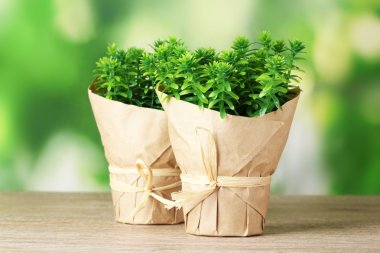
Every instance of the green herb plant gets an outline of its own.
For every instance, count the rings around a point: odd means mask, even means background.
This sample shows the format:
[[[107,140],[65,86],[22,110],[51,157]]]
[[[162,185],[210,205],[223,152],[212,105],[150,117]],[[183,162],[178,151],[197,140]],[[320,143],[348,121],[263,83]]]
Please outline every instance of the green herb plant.
[[[132,47],[127,50],[117,48],[115,43],[108,45],[106,56],[99,59],[96,64],[94,86],[97,93],[109,99],[148,108],[163,109],[156,94],[153,81],[147,76],[143,75],[142,64],[143,59],[150,54],[142,49]]]
[[[230,49],[218,52],[211,48],[200,48],[193,51],[189,50],[181,40],[174,38],[169,38],[165,40],[157,40],[153,46],[154,52],[146,56],[142,63],[143,74],[150,80],[154,80],[156,87],[167,95],[164,100],[172,97],[196,104],[201,108],[207,108],[219,111],[222,119],[228,114],[253,117],[263,115],[279,108],[298,93],[298,87],[295,83],[300,82],[300,77],[294,74],[294,70],[301,70],[295,64],[295,60],[301,59],[300,55],[306,46],[300,41],[296,40],[286,43],[282,40],[272,40],[270,32],[261,32],[257,42],[251,42],[245,37],[241,36],[235,39]]]
[[[200,48],[192,51],[185,45],[183,41],[173,37],[163,40],[156,40],[152,46],[154,52],[147,52],[143,49],[133,48],[126,50],[118,49],[115,44],[109,44],[106,57],[100,58],[96,64],[94,85],[98,94],[110,99],[149,108],[163,109],[156,95],[155,87],[166,94],[163,100],[174,98],[197,104],[201,109],[207,108],[219,111],[222,119],[228,114],[252,117],[260,116],[278,109],[298,93],[298,83],[301,78],[292,72],[301,70],[295,63],[300,57],[305,47],[301,41],[296,40],[286,43],[282,40],[273,40],[268,32],[261,32],[257,42],[253,42],[242,36],[236,38],[230,49],[219,52],[211,48]]]

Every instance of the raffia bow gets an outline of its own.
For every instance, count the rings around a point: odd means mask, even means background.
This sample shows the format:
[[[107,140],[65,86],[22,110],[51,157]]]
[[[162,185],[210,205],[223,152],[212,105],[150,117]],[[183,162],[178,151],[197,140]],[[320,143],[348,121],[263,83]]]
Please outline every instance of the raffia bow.
[[[184,205],[188,204],[192,206],[195,206],[204,200],[221,187],[258,187],[271,184],[270,183],[271,176],[259,177],[243,177],[221,176],[217,176],[217,153],[216,144],[211,132],[207,129],[196,127],[196,133],[197,141],[199,145],[200,149],[203,168],[206,175],[201,175],[181,174],[181,180],[183,184],[191,184],[191,190],[183,190],[179,192],[172,193],[173,202],[167,204],[166,207],[170,208],[173,207],[180,208]],[[206,149],[203,147],[200,136],[200,131],[205,131],[208,136],[206,145]]]
[[[114,177],[110,177],[110,186],[113,190],[118,191],[123,193],[130,192],[128,193],[140,192],[144,192],[142,199],[126,219],[125,219],[120,222],[127,222],[131,220],[138,212],[144,208],[149,198],[152,197],[166,206],[173,206],[173,202],[158,195],[157,192],[166,190],[181,186],[181,182],[179,181],[168,185],[157,187],[152,187],[152,180],[154,176],[180,176],[180,170],[171,168],[152,168],[146,164],[143,160],[139,159],[136,162],[136,167],[126,168],[121,168],[113,166],[109,166],[109,170],[110,174],[115,174],[134,175],[138,174],[144,181],[144,187],[138,187],[121,181]]]

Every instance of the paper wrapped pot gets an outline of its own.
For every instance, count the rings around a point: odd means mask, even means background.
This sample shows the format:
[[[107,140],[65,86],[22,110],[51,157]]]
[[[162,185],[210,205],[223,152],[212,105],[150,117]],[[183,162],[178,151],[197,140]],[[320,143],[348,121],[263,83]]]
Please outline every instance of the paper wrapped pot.
[[[174,209],[167,210],[161,202],[157,201],[160,197],[170,199],[171,193],[180,189],[179,169],[176,162],[169,140],[166,115],[164,111],[130,105],[107,99],[94,93],[91,85],[88,91],[90,101],[105,151],[106,158],[109,164],[111,189],[116,221],[133,224],[175,224],[183,221],[182,211]]]
[[[182,173],[182,192],[174,193],[173,197],[182,204],[185,222],[186,232],[191,234],[213,236],[243,236],[258,235],[263,233],[270,192],[270,176],[274,173],[287,140],[291,124],[298,101],[298,93],[294,98],[283,105],[283,110],[278,110],[259,117],[254,118],[229,115],[224,119],[220,118],[219,112],[207,109],[201,110],[197,105],[172,98],[164,101],[163,106],[168,116],[169,124],[169,134],[175,156]],[[159,97],[162,102],[165,94],[157,91]]]

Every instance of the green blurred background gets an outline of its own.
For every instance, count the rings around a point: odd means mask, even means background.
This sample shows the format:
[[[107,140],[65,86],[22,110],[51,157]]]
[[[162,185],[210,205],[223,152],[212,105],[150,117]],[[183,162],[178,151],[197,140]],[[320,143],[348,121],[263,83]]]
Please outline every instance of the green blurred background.
[[[374,0],[317,0],[260,1],[244,0],[159,0],[108,1],[102,0],[0,0],[0,190],[79,191],[98,191],[109,190],[107,168],[99,136],[88,100],[86,88],[92,81],[92,70],[97,59],[104,54],[107,42],[114,42],[123,47],[133,46],[146,47],[156,39],[172,35],[182,38],[191,47],[210,46],[220,49],[228,47],[235,36],[242,34],[254,39],[261,30],[270,30],[275,38],[297,38],[305,41],[307,48],[307,59],[301,64],[304,69],[302,86],[303,92],[287,145],[272,184],[272,190],[277,193],[290,194],[380,194],[380,1]]]

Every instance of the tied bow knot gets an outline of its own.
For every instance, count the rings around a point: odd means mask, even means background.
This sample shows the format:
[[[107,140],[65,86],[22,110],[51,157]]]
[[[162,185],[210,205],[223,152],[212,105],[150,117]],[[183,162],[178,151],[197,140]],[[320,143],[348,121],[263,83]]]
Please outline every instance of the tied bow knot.
[[[144,192],[150,194],[152,191],[152,179],[153,175],[151,167],[147,166],[141,159],[137,159],[136,164],[136,168],[140,176],[144,181],[145,183]]]
[[[201,155],[201,159],[205,175],[181,174],[182,187],[187,189],[186,185],[191,185],[190,189],[172,193],[172,198],[174,201],[171,205],[172,207],[181,208],[184,204],[188,204],[193,207],[200,203],[212,194],[217,191],[219,187],[227,187],[231,188],[236,187],[257,187],[269,185],[270,183],[271,176],[257,177],[246,177],[224,176],[217,176],[217,154],[216,143],[210,131],[200,127],[196,127],[196,136]],[[207,135],[207,140],[206,144],[202,144],[200,135],[203,130]]]
[[[161,203],[165,205],[165,207],[173,207],[173,201],[164,198],[156,193],[166,190],[174,188],[181,186],[181,182],[179,181],[167,185],[156,187],[153,186],[153,177],[158,176],[168,177],[171,176],[180,176],[180,170],[171,168],[152,168],[146,164],[143,160],[137,159],[135,167],[123,168],[113,166],[109,165],[109,171],[111,175],[110,180],[110,185],[113,190],[117,191],[122,193],[119,198],[115,203],[115,208],[117,203],[119,203],[121,197],[127,192],[132,193],[143,192],[143,196],[141,200],[127,218],[121,221],[124,222],[131,222],[137,213],[145,207],[148,200],[151,197],[155,199]],[[140,187],[129,184],[122,181],[112,175],[120,175],[118,174],[127,175],[139,175],[143,179],[144,183],[144,187]]]

